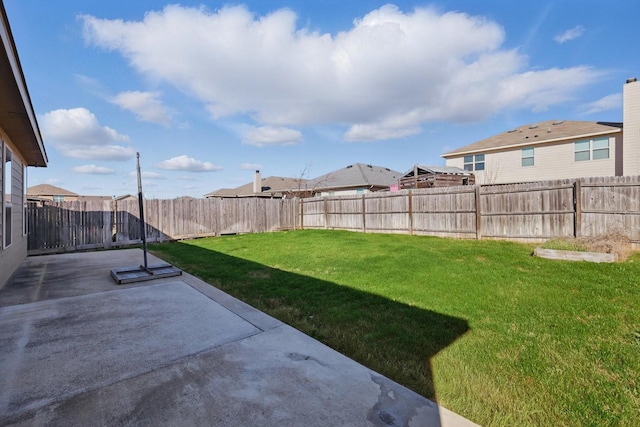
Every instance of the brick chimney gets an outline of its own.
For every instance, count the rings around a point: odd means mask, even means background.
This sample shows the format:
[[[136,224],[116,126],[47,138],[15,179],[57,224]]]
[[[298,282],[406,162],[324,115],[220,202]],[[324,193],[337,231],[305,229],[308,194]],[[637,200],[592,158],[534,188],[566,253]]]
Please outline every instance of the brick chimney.
[[[640,82],[635,78],[629,78],[623,88],[623,175],[627,176],[640,175]]]
[[[255,172],[253,184],[253,193],[261,193],[262,191],[262,182],[261,175],[259,170],[256,170]]]

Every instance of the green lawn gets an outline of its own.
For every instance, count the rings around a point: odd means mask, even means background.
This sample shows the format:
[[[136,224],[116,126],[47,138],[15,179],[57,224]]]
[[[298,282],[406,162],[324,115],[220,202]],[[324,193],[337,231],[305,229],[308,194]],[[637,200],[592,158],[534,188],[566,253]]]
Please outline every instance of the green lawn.
[[[611,264],[554,261],[532,257],[533,246],[507,242],[455,240],[425,237],[313,230],[221,237],[150,246],[153,253],[256,307],[288,323],[354,359],[483,426],[602,426],[606,425],[637,426],[640,412],[640,255],[633,255],[625,263]]]

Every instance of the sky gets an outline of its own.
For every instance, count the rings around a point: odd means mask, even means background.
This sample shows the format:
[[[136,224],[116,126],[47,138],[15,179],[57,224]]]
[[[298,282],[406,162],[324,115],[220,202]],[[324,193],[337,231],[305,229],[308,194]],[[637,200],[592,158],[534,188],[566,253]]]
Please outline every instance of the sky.
[[[620,0],[459,0],[417,1],[331,0],[254,0],[245,2],[136,0],[3,0],[49,159],[48,167],[28,169],[28,185],[50,184],[84,195],[137,195],[136,152],[140,153],[143,189],[146,198],[198,197],[221,188],[232,188],[251,182],[256,169],[264,176],[313,178],[358,162],[406,172],[416,165],[445,165],[441,154],[519,126],[549,120],[622,121],[622,86],[629,77],[640,77],[639,37],[640,1]]]

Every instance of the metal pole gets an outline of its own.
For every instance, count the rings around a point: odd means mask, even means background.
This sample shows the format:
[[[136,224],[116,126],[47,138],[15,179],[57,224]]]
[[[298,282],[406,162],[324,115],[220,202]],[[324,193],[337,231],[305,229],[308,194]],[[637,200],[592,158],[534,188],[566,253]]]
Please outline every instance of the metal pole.
[[[144,258],[144,270],[148,269],[147,258],[146,232],[145,230],[146,228],[144,216],[143,196],[142,189],[140,162],[139,158],[140,158],[139,152],[136,153],[137,161],[137,169],[138,191],[138,196],[140,219],[141,237],[142,241]]]

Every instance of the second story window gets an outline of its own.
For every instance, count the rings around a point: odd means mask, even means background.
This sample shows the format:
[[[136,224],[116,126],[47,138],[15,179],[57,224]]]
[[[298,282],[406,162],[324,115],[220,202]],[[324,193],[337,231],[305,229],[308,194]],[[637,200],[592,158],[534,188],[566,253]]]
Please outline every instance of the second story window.
[[[477,154],[475,155],[464,156],[464,169],[468,171],[477,171],[485,169],[485,154]]]
[[[604,137],[602,138],[597,138],[589,140],[576,141],[574,145],[575,149],[575,162],[592,160],[607,159],[610,157],[609,148],[609,137]]]
[[[530,166],[534,166],[534,149],[535,148],[532,147],[528,148],[523,148],[522,151],[522,157],[521,164],[523,167]]]

